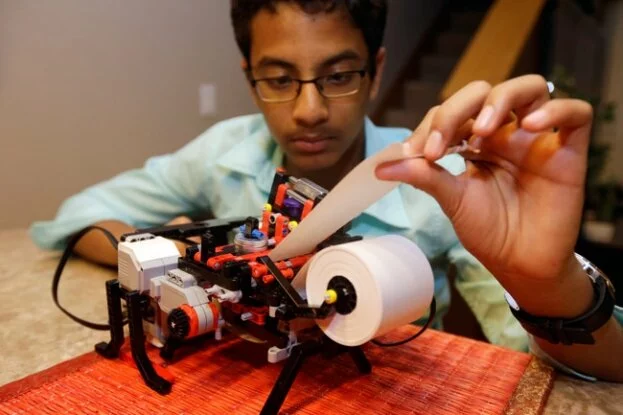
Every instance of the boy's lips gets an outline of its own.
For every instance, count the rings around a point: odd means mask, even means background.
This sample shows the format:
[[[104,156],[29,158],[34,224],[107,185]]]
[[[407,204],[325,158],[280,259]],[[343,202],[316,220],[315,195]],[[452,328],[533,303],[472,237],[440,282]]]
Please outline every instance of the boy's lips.
[[[300,136],[293,137],[290,141],[291,146],[298,151],[304,153],[319,153],[323,152],[327,150],[331,142],[335,137],[328,136],[324,135],[302,135]]]

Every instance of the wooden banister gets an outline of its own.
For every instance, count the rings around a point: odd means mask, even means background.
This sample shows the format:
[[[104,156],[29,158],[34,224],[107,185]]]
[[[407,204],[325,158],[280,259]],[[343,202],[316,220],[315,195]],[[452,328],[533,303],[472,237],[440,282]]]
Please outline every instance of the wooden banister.
[[[487,13],[482,23],[452,72],[441,92],[440,99],[445,100],[457,91],[473,80],[484,80],[494,85],[508,79],[528,40],[547,0],[496,0]]]

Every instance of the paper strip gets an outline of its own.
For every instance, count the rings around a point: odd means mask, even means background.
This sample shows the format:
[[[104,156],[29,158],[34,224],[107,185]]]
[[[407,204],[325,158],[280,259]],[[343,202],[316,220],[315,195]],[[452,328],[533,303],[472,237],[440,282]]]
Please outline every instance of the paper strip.
[[[312,252],[315,248],[319,244],[340,228],[357,216],[368,207],[398,186],[400,182],[381,181],[375,175],[375,168],[382,163],[412,157],[409,153],[409,146],[402,143],[393,143],[380,152],[364,160],[339,182],[297,227],[273,249],[269,256],[273,261],[277,261]]]

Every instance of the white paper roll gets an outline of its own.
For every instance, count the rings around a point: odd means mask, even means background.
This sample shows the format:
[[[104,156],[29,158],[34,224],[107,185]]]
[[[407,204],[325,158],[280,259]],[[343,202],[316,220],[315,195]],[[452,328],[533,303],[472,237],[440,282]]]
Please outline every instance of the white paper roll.
[[[317,320],[317,323],[327,336],[337,343],[348,346],[358,346],[393,329],[417,320],[425,313],[431,302],[434,290],[434,280],[431,267],[426,257],[416,244],[406,238],[395,234],[333,246],[323,249],[312,258],[306,275],[299,275],[305,282],[307,298],[310,305],[320,306],[324,300],[325,293],[331,279],[336,276],[342,276],[349,280],[355,289],[357,297],[356,306],[351,313],[344,315],[337,313],[325,319]]]

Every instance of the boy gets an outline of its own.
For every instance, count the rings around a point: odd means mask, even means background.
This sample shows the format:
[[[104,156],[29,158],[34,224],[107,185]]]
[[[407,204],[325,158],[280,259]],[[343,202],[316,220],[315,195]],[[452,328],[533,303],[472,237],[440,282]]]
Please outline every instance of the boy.
[[[386,1],[278,0],[233,0],[231,9],[232,21],[252,96],[262,114],[236,118],[217,124],[174,154],[150,158],[142,169],[132,170],[73,196],[64,203],[54,221],[33,224],[32,233],[34,240],[44,248],[61,248],[68,235],[94,222],[119,236],[136,228],[202,215],[208,208],[217,217],[255,215],[267,197],[275,168],[285,167],[289,174],[310,179],[329,190],[359,162],[394,142],[408,140],[416,151],[424,151],[428,160],[416,160],[379,167],[378,177],[414,184],[400,186],[369,208],[352,223],[352,233],[367,236],[400,233],[416,242],[431,261],[436,277],[435,294],[441,319],[450,301],[445,272],[451,262],[458,268],[457,288],[469,304],[491,343],[526,350],[529,339],[510,311],[503,295],[505,288],[528,314],[555,318],[581,316],[593,303],[591,284],[572,254],[578,227],[586,143],[591,120],[590,106],[572,101],[548,101],[544,80],[535,76],[511,80],[493,89],[483,82],[468,85],[440,107],[432,110],[415,132],[374,126],[365,116],[368,102],[376,97],[383,70],[385,50],[381,47],[386,15]],[[623,380],[623,360],[604,359],[623,346],[621,327],[611,318],[593,334],[598,342],[593,346],[559,346],[535,337],[539,350],[580,371],[610,379]],[[532,155],[534,137],[527,133],[507,143],[504,139],[486,140],[503,130],[511,109],[530,132],[569,125],[576,156],[564,171],[552,167],[548,160],[569,158],[567,150],[551,147],[549,154],[523,159],[516,155]],[[90,232],[75,249],[81,256],[99,263],[116,265],[116,253],[100,232]],[[457,156],[440,157],[445,149],[472,130],[482,137],[482,160],[465,163]],[[560,212],[546,213],[562,202],[553,195],[570,190],[573,203],[566,201]],[[479,115],[473,127],[468,120]],[[556,219],[554,228],[546,221]],[[537,111],[544,104],[545,113]]]

